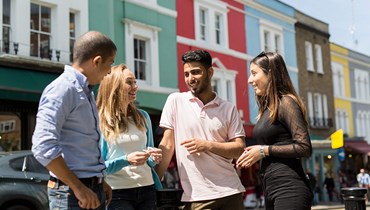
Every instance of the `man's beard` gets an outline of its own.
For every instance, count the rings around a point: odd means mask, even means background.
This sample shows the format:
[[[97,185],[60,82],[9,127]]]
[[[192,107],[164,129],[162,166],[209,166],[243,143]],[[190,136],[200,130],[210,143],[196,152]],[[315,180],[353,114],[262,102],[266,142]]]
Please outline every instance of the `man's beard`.
[[[194,96],[198,97],[201,94],[207,91],[208,86],[210,82],[210,80],[207,76],[201,83],[200,82],[198,87],[194,89],[190,87],[189,88],[191,92],[192,92]]]

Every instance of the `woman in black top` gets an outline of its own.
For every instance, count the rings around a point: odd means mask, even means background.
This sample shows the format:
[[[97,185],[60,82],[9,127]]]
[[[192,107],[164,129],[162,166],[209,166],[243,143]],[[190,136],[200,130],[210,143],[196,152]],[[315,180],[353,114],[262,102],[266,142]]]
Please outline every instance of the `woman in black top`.
[[[312,150],[312,146],[309,136],[304,105],[295,91],[282,56],[276,53],[268,52],[262,52],[250,62],[250,76],[247,82],[252,85],[255,91],[256,99],[259,108],[258,111],[257,122],[253,130],[253,136],[257,141],[258,145],[255,145],[245,148],[245,152],[241,155],[237,161],[237,167],[249,167],[259,160],[261,160],[261,165],[260,174],[262,181],[263,189],[265,196],[265,205],[266,209],[285,210],[293,209],[300,210],[311,209],[311,205],[313,197],[309,184],[301,164],[300,158],[305,157],[310,157]]]

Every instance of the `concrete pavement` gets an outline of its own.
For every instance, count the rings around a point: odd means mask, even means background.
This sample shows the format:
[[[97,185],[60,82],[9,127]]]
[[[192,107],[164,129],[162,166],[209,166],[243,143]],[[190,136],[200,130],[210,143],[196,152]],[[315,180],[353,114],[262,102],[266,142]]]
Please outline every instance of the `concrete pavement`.
[[[345,205],[340,203],[333,202],[329,203],[330,202],[326,203],[320,203],[317,205],[312,207],[311,209],[314,210],[330,210],[328,209],[333,210],[345,210]],[[367,203],[366,208],[366,210],[370,210],[370,203]]]

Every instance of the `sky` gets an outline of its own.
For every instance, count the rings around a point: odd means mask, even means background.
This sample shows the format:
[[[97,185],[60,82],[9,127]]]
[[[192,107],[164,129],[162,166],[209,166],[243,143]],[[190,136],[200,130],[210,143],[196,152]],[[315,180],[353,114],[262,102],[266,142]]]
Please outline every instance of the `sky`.
[[[330,41],[347,48],[369,56],[370,56],[370,0],[279,0],[291,6],[305,14],[328,24],[329,24]]]

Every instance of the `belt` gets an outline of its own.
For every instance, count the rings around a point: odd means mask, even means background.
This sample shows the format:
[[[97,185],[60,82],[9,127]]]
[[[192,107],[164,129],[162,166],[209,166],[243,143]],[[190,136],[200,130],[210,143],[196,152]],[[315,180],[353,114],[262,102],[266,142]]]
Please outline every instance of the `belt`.
[[[92,186],[102,184],[104,180],[104,177],[91,177],[89,178],[79,178],[79,179],[84,185],[88,186]],[[59,186],[64,185],[68,185],[66,184],[60,180],[52,176],[51,175],[49,181],[57,183]]]

